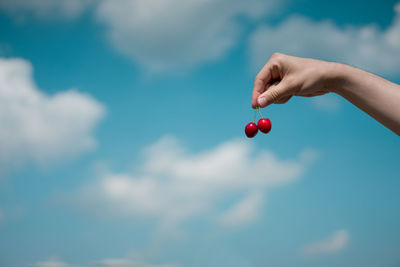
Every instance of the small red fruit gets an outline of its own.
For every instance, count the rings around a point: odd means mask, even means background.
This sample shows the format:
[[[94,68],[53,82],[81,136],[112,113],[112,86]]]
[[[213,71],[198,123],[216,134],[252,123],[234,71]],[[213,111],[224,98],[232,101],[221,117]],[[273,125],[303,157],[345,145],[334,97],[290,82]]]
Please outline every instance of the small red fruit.
[[[271,121],[267,118],[263,118],[259,120],[257,125],[259,130],[264,133],[266,133],[270,132],[271,128]]]
[[[251,122],[247,124],[245,128],[245,133],[248,138],[252,138],[253,137],[257,134],[258,130],[257,125],[255,123]]]

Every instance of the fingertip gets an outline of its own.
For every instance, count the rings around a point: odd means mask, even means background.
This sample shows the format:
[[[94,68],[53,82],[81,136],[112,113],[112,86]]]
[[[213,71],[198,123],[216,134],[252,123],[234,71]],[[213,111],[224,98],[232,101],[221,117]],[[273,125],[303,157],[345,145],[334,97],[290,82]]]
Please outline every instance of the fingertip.
[[[254,96],[252,100],[252,104],[251,105],[253,109],[256,109],[258,106],[258,101],[257,103],[258,96]]]
[[[260,95],[260,93],[256,92],[254,92],[252,96],[252,101],[251,99],[252,104],[252,108],[255,109],[259,106],[258,105],[257,100]]]

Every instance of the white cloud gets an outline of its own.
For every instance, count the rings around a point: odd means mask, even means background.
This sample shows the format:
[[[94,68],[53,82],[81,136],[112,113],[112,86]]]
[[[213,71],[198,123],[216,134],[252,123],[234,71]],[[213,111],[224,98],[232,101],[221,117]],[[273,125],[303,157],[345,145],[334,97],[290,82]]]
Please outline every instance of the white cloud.
[[[377,25],[372,24],[361,27],[350,26],[340,27],[330,21],[313,21],[307,18],[299,16],[294,16],[288,19],[276,27],[262,26],[255,31],[250,39],[250,44],[252,59],[257,68],[259,68],[264,65],[273,52],[280,52],[298,56],[318,58],[327,60],[338,61],[354,65],[376,73],[392,76],[400,74],[400,3],[395,6],[396,14],[391,25],[385,29],[380,29]]]
[[[246,1],[232,0],[93,0],[2,0],[0,4],[0,8],[21,19],[32,17],[43,19],[74,19],[84,12],[87,8],[92,8],[97,21],[105,25],[107,29],[109,39],[116,49],[129,57],[149,71],[160,72],[176,70],[183,71],[203,63],[211,62],[221,58],[238,43],[242,34],[243,18],[253,20],[276,11],[281,5],[283,1],[273,0],[252,0]]]
[[[43,165],[50,160],[55,160],[65,156],[72,156],[76,154],[93,148],[97,143],[92,135],[92,131],[104,114],[104,107],[90,96],[74,90],[64,91],[51,96],[42,92],[37,88],[32,79],[32,66],[26,60],[20,59],[0,59],[0,123],[1,127],[0,134],[0,171],[25,161],[30,160]]]
[[[55,259],[50,258],[44,261],[39,262],[28,266],[37,267],[93,267],[177,267],[180,265],[174,264],[151,264],[136,260],[132,259],[127,259],[123,258],[117,259],[105,259],[94,263],[79,265],[72,265],[62,261]]]
[[[77,267],[79,266],[73,265],[71,265],[63,262],[56,259],[46,259],[48,260],[38,262],[29,266],[36,267]]]
[[[136,261],[129,259],[106,259],[92,265],[90,266],[97,267],[176,267],[180,266],[176,264],[153,264],[145,263],[140,261]]]
[[[212,149],[198,153],[190,153],[174,138],[169,136],[163,138],[144,150],[144,161],[140,168],[134,173],[117,173],[107,172],[78,190],[71,198],[77,201],[77,206],[98,216],[109,218],[153,218],[159,221],[161,226],[178,224],[194,216],[214,213],[221,224],[234,226],[249,223],[256,219],[260,209],[265,189],[281,185],[292,183],[302,175],[312,161],[313,155],[307,150],[294,160],[280,160],[272,153],[268,151],[255,151],[251,143],[242,139],[225,142]],[[219,207],[220,201],[244,192],[252,192],[247,198],[235,204],[232,209],[225,211]],[[220,219],[219,213],[224,214]]]
[[[105,0],[100,3],[97,13],[97,18],[108,26],[110,39],[117,49],[130,57],[150,71],[168,71],[177,69],[184,70],[199,64],[213,61],[222,58],[237,42],[241,34],[242,25],[238,21],[239,16],[251,19],[255,19],[272,11],[279,5],[279,1],[249,0],[251,1],[229,0],[127,0],[119,1]]]
[[[91,3],[98,0],[2,0],[0,3],[0,8],[12,14],[18,18],[23,19],[26,17],[34,16],[34,17],[42,19],[73,19],[80,15],[85,9],[89,7]]]
[[[250,193],[244,198],[237,203],[231,208],[221,214],[219,218],[219,222],[224,226],[238,226],[246,224],[254,221],[259,217],[264,198],[263,193],[255,191]]]
[[[333,94],[329,93],[331,94],[327,94],[317,97],[313,97],[312,99],[312,103],[313,103],[315,107],[321,110],[331,112],[337,111],[340,107],[340,99],[338,95]]]
[[[329,238],[314,242],[306,246],[303,250],[303,254],[307,256],[311,256],[323,254],[331,254],[336,253],[342,250],[348,245],[350,238],[348,231],[345,229],[344,229],[334,232]]]
[[[281,7],[284,2],[275,0],[268,1],[258,0],[243,1],[233,0],[119,0],[2,0],[0,4],[0,8],[19,17],[33,16],[40,18],[75,19],[87,9],[92,8],[96,21],[105,25],[109,39],[116,49],[129,57],[148,70],[157,72],[178,70],[183,71],[204,63],[216,61],[225,56],[239,41],[244,26],[239,17],[255,21],[262,17],[266,17]],[[302,16],[293,16],[277,26],[261,26],[252,34],[250,42],[252,58],[257,68],[261,67],[273,52],[278,51],[289,54],[343,62],[385,75],[396,75],[400,73],[400,3],[395,6],[396,14],[392,24],[386,29],[381,29],[373,23],[362,27],[354,26],[339,27],[332,21],[314,21]]]
[[[12,14],[19,19],[34,17],[42,19],[75,19],[87,9],[92,8],[97,21],[105,25],[110,42],[116,49],[142,66],[147,70],[152,72],[183,71],[203,63],[211,62],[221,58],[238,43],[242,34],[243,23],[239,22],[244,18],[254,20],[274,11],[281,5],[281,1],[275,0],[264,1],[259,0],[240,1],[236,0],[97,0],[2,0],[0,4],[0,9]]]

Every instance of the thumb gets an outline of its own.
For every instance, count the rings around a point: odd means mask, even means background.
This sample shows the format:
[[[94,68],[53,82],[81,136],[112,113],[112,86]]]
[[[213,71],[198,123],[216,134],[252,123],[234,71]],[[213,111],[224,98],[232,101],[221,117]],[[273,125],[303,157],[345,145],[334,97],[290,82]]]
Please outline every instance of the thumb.
[[[285,96],[288,89],[286,85],[285,79],[284,79],[279,82],[273,84],[273,85],[269,86],[267,90],[262,94],[258,97],[257,102],[259,107],[263,108],[271,104],[279,102],[277,101],[284,96]]]

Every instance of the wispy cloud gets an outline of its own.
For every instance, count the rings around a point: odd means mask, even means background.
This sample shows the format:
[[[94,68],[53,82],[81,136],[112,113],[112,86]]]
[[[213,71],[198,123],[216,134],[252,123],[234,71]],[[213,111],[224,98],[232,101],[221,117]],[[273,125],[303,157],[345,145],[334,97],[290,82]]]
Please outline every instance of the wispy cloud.
[[[66,263],[54,258],[49,258],[49,259],[42,261],[40,261],[34,264],[28,266],[33,267],[77,267],[79,266],[68,264]]]
[[[267,1],[259,0],[242,1],[238,0],[216,0],[212,1],[192,0],[124,0],[120,1],[108,0],[13,0],[0,1],[0,8],[19,18],[33,17],[41,19],[72,19],[77,17],[88,8],[92,9],[93,19],[105,26],[109,40],[116,50],[127,56],[140,65],[147,71],[156,72],[184,71],[202,64],[215,61],[224,57],[238,42],[242,36],[243,24],[238,18],[242,17],[253,21],[275,11],[281,5],[282,1],[272,0]]]
[[[273,52],[280,52],[300,56],[310,57],[342,62],[354,65],[370,71],[385,75],[396,75],[400,74],[400,2],[395,7],[396,14],[391,25],[387,28],[383,30],[374,24],[358,27],[352,26],[340,27],[331,21],[314,21],[302,16],[293,16],[281,23],[280,25],[272,27],[265,25],[258,28],[252,35],[250,39],[250,47],[253,61],[257,68],[261,67]]]
[[[326,94],[321,96],[312,98],[312,102],[315,108],[316,108],[323,111],[332,112],[338,111],[340,108],[340,97],[334,94]]]
[[[28,266],[33,267],[180,267],[176,264],[152,264],[128,258],[105,259],[95,262],[87,264],[75,265],[69,264],[54,258],[50,258],[36,263]]]
[[[311,256],[323,254],[331,254],[336,253],[344,249],[348,244],[350,240],[350,236],[348,230],[344,229],[334,232],[332,235],[325,239],[313,242],[306,246],[303,250],[303,254],[307,256]]]
[[[96,142],[92,135],[93,130],[105,113],[105,108],[89,95],[73,90],[64,91],[51,96],[44,93],[39,90],[32,79],[32,66],[28,61],[21,59],[0,59],[0,122],[2,129],[0,135],[0,172],[27,160],[33,161],[40,164],[44,164],[49,160],[54,160],[66,156],[71,156],[94,147]]]
[[[271,1],[253,0],[244,2],[236,0],[232,1],[224,0],[208,1],[190,0],[186,1],[178,0],[125,0],[121,1],[105,0],[39,0],[35,1],[25,0],[2,0],[0,4],[0,9],[10,13],[17,17],[27,17],[65,19],[75,19],[90,7],[94,21],[105,25],[109,40],[116,49],[149,71],[160,72],[189,69],[202,64],[222,59],[240,40],[243,26],[237,17],[242,17],[255,21],[276,12],[286,1]],[[273,52],[281,52],[293,55],[311,57],[343,62],[385,75],[396,75],[400,73],[400,2],[395,7],[396,14],[391,25],[383,30],[374,24],[362,26],[351,26],[341,27],[330,21],[314,21],[304,16],[293,16],[276,26],[262,25],[251,35],[250,44],[252,59],[258,70]]]
[[[250,19],[256,19],[273,11],[280,5],[278,0],[264,1],[260,0],[240,1],[236,0],[232,1],[226,0],[207,1],[191,0],[187,1],[175,0],[157,0],[153,1],[141,0],[129,0],[123,1],[124,4],[110,0],[104,0],[99,6],[97,13],[97,18],[108,26],[108,34],[111,41],[119,51],[127,55],[150,71],[170,71],[174,69],[185,70],[196,65],[220,59],[227,54],[230,49],[236,45],[241,35],[241,25],[236,17],[240,16]]]
[[[306,151],[294,160],[280,160],[270,151],[255,151],[251,143],[243,140],[232,140],[200,153],[191,153],[173,137],[169,136],[144,149],[143,163],[135,172],[127,173],[119,173],[107,172],[82,187],[72,196],[78,207],[95,215],[108,218],[153,218],[158,220],[162,226],[178,224],[194,216],[203,215],[217,214],[215,219],[224,225],[237,226],[253,222],[258,216],[266,189],[294,182],[301,176],[311,163],[313,153]],[[234,204],[232,208],[225,210],[217,205],[223,199],[250,191],[248,196]]]
[[[128,259],[107,259],[93,264],[89,266],[98,267],[178,267],[181,265],[175,264],[153,264],[145,263],[141,261],[136,261]]]
[[[229,209],[221,214],[219,218],[219,222],[222,226],[226,226],[231,227],[236,226],[245,225],[254,221],[257,220],[260,215],[262,205],[264,201],[264,197],[263,193],[257,191],[253,191]]]

